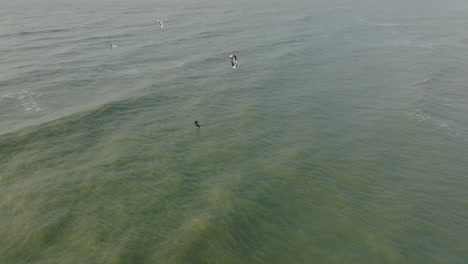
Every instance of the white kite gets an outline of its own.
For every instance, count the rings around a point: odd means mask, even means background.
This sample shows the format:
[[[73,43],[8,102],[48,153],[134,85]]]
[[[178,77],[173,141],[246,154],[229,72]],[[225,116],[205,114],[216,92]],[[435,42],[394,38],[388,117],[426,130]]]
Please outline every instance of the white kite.
[[[236,55],[230,55],[230,57],[232,68],[237,68],[237,59]]]

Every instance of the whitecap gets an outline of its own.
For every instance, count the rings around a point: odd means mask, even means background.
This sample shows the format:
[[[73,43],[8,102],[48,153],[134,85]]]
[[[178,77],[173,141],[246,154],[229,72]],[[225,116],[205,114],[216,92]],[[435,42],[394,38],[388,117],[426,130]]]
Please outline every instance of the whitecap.
[[[445,129],[456,134],[459,134],[455,132],[455,131],[449,124],[450,121],[446,120],[443,120],[420,110],[417,110],[416,112],[412,114],[416,118],[418,122],[438,127],[438,128]]]
[[[25,111],[30,112],[37,112],[45,110],[45,108],[41,106],[38,99],[43,96],[41,95],[43,94],[36,93],[32,93],[28,91],[24,91],[19,94],[18,99],[21,104],[21,105]]]
[[[43,95],[40,93],[35,93],[27,91],[23,91],[16,93],[10,92],[6,92],[2,94],[0,94],[0,99],[6,100],[10,100],[17,107],[27,112],[37,112],[45,110],[45,106],[44,108],[40,103],[39,100]]]

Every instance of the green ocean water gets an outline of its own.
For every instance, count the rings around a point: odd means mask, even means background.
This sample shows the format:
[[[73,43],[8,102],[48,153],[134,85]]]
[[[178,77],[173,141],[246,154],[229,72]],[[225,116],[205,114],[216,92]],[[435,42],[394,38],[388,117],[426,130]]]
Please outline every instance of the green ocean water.
[[[122,1],[0,1],[0,213],[0,263],[466,263],[468,259],[468,93],[465,73],[468,66],[468,4],[462,1],[315,1]],[[229,54],[236,54],[239,61],[237,70],[230,67]],[[158,18],[164,22],[164,28],[159,30]],[[199,120],[201,128],[194,127],[193,120]]]

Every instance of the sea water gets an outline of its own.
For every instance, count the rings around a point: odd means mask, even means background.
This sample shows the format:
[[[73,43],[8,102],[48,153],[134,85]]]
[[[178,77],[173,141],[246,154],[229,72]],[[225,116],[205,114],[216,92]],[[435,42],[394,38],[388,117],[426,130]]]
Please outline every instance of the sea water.
[[[161,1],[68,1],[0,0],[0,263],[467,263],[468,257],[468,4],[464,1],[303,0]],[[238,69],[230,67],[230,54],[238,56]],[[201,129],[192,125],[198,119]],[[165,24],[160,30],[158,19]]]

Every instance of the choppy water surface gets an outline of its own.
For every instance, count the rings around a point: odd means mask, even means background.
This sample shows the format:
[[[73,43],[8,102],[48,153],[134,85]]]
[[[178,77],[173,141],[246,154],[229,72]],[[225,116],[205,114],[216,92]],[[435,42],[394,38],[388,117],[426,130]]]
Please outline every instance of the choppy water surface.
[[[1,1],[0,15],[0,263],[465,263],[468,258],[468,90],[466,72],[468,65],[468,4],[462,1],[342,1],[159,1]],[[240,62],[237,69],[230,68],[229,54],[236,54]],[[202,126],[199,130],[192,125],[195,118]],[[160,31],[157,19],[164,21],[164,29]]]

